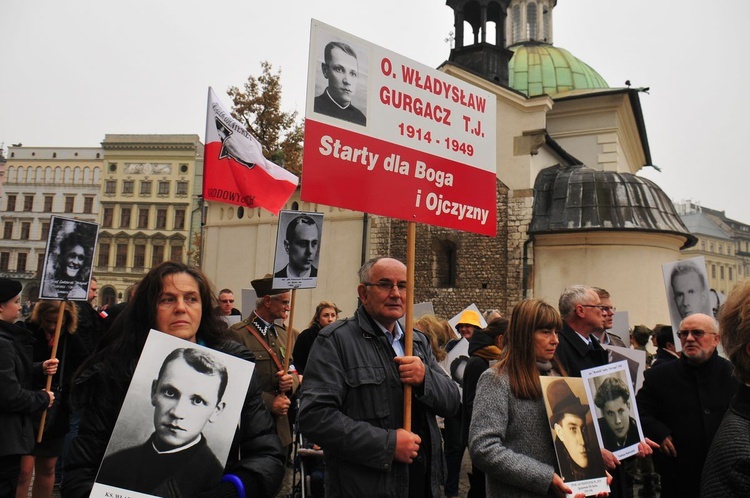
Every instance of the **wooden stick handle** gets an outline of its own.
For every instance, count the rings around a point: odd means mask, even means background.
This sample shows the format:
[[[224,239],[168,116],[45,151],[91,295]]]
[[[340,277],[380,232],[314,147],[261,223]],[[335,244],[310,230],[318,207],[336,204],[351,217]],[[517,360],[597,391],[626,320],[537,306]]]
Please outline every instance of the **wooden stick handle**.
[[[415,259],[416,223],[410,220],[407,224],[407,281],[406,306],[405,326],[404,335],[404,352],[405,356],[413,356],[413,314]],[[412,385],[404,385],[404,398],[403,429],[411,431],[412,393]]]
[[[60,301],[58,312],[58,316],[56,324],[56,327],[50,359],[56,358],[59,341],[66,303],[66,301]],[[46,420],[47,410],[46,408],[42,414],[42,415],[37,436],[37,443],[41,443],[43,438],[43,434]],[[53,375],[51,374],[47,376],[45,391],[51,391]]]

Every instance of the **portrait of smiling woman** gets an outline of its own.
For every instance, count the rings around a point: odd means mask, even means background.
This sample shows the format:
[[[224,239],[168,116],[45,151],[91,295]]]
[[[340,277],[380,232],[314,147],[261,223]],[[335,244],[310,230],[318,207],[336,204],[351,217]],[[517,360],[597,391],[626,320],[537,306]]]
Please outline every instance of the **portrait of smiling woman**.
[[[45,273],[42,280],[42,298],[81,300],[87,299],[88,289],[91,272],[92,259],[99,225],[54,217],[52,219],[45,266]]]

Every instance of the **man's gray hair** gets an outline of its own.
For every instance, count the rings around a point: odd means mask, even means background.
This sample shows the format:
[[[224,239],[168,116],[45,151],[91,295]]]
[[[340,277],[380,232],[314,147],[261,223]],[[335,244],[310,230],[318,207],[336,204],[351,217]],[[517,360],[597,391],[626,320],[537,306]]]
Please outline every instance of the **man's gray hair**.
[[[582,285],[573,285],[564,289],[560,297],[558,306],[560,314],[565,321],[571,318],[577,305],[583,303],[587,305],[588,293],[593,290],[590,286]]]
[[[257,297],[255,303],[255,308],[258,309],[260,308],[263,302],[263,298],[267,296],[262,296],[264,297]],[[284,291],[286,292],[276,293],[278,294],[268,295],[267,297],[274,298],[280,296],[284,294],[289,291]]]
[[[358,272],[359,280],[360,284],[368,283],[370,282],[371,272],[373,266],[379,261],[386,258],[384,257],[377,257],[371,259],[362,265]]]

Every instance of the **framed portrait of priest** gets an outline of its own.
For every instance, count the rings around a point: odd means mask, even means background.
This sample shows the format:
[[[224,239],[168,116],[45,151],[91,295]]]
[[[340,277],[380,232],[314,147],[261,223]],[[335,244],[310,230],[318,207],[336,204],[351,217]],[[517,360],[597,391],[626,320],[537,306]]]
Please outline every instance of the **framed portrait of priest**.
[[[98,235],[99,224],[60,217],[52,216],[44,261],[41,283],[40,299],[71,300],[84,301],[88,299],[88,291],[92,274],[93,259]]]
[[[313,288],[317,286],[317,281],[322,237],[323,219],[323,213],[282,210],[279,215],[279,220],[275,253],[273,287],[290,289]]]
[[[221,480],[243,404],[254,368],[253,364],[233,356],[156,331],[151,330],[136,368],[91,492],[91,498],[108,498],[114,496],[194,496],[218,485]]]

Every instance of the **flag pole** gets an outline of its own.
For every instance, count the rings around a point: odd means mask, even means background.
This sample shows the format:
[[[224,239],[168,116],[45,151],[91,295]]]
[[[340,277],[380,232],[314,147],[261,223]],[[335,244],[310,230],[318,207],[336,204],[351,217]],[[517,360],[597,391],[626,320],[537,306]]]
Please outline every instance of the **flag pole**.
[[[61,300],[58,309],[58,315],[52,349],[50,359],[56,358],[62,324],[64,317],[64,312],[66,301]],[[45,409],[42,415],[37,436],[37,444],[42,442],[46,418],[48,409]],[[50,392],[53,376],[55,374],[48,374],[47,377],[45,390]]]
[[[406,313],[405,318],[404,343],[404,352],[405,356],[413,356],[413,315],[415,260],[416,224],[414,221],[407,221],[407,261],[406,261],[407,273]],[[403,418],[404,422],[403,427],[406,430],[411,431],[412,385],[404,385],[404,409]]]

